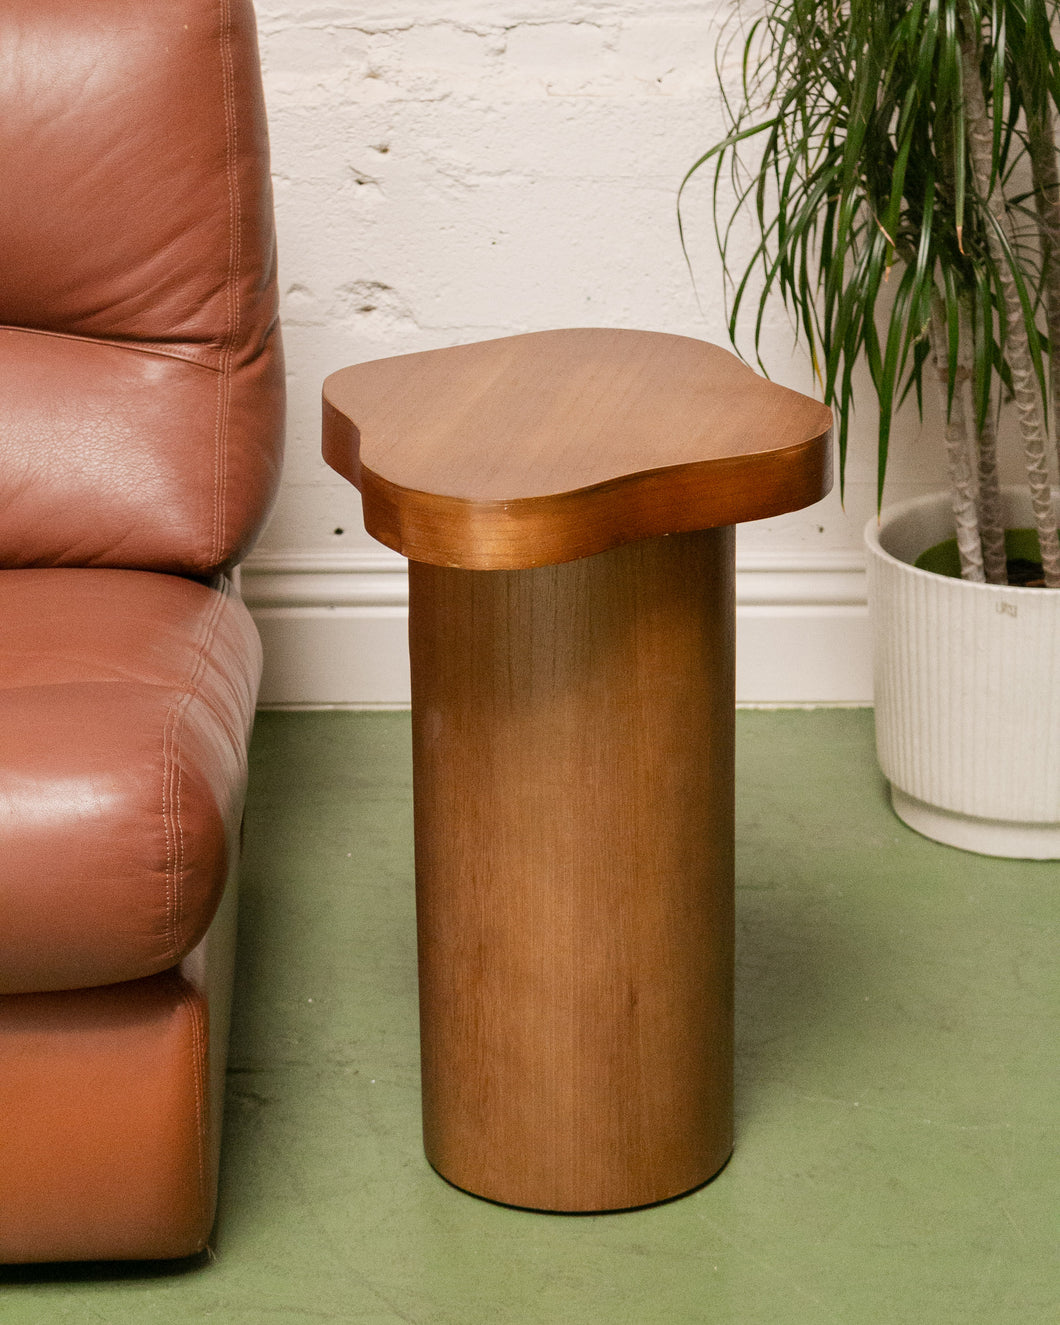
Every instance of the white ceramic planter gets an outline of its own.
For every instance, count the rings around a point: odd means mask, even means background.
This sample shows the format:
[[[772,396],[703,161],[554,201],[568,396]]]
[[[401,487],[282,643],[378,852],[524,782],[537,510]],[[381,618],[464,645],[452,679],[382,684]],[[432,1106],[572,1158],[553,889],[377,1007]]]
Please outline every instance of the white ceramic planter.
[[[906,824],[934,840],[989,855],[1060,860],[1060,591],[975,584],[919,570],[911,564],[924,550],[954,535],[948,493],[896,504],[866,526],[870,605],[873,628],[877,749],[882,770],[890,782],[893,808]],[[1004,493],[1006,528],[1033,525],[1027,495],[1015,488]]]

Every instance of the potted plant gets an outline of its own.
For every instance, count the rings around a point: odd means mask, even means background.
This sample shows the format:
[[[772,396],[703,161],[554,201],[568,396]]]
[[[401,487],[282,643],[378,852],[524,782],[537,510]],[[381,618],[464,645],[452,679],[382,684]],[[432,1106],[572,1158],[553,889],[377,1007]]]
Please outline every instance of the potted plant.
[[[756,310],[755,351],[768,302],[781,295],[809,352],[826,402],[836,409],[842,482],[858,361],[866,363],[879,406],[878,489],[881,504],[893,414],[911,392],[922,408],[925,376],[941,397],[949,492],[888,509],[866,529],[874,635],[877,744],[896,810],[910,825],[941,841],[992,854],[1060,859],[1060,558],[1056,494],[1051,485],[1060,385],[1060,173],[1053,127],[1060,98],[1060,54],[1052,30],[1058,0],[766,0],[742,35],[742,87],[726,98],[730,132],[693,164],[681,189],[697,171],[713,167],[717,237],[730,292],[729,329],[733,341],[745,305]],[[998,418],[1003,406],[1016,412],[1026,486],[1002,491],[998,479]],[[752,257],[733,272],[734,236],[744,241],[750,225],[756,241]]]

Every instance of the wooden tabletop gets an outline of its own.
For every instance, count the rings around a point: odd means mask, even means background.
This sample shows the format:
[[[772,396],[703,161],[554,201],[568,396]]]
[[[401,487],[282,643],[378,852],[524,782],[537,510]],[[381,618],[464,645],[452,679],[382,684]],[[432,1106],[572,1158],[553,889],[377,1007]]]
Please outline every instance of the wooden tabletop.
[[[759,519],[814,503],[831,487],[831,411],[817,401],[767,381],[720,347],[686,337],[628,330],[570,329],[534,333],[358,364],[330,375],[324,385],[324,458],[362,492],[365,526],[376,539],[416,561],[472,569],[514,569],[568,561],[639,539]]]

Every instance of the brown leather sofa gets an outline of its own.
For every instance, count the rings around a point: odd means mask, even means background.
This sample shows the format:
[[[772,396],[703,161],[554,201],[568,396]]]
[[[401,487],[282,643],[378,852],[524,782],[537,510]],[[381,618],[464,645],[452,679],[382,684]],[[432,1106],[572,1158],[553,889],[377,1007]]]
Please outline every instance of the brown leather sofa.
[[[261,651],[253,624],[230,579],[265,518],[280,474],[284,378],[278,329],[272,206],[254,19],[249,0],[7,0],[0,9],[0,1262],[178,1257],[203,1249],[213,1224],[234,929],[234,876]]]

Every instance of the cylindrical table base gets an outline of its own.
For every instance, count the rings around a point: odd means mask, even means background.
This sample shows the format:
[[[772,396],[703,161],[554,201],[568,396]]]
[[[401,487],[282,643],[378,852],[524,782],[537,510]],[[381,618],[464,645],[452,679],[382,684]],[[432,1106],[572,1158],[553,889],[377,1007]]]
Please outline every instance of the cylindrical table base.
[[[480,572],[411,564],[410,600],[424,1129],[427,1158],[454,1185],[499,1202],[541,1210],[588,1211],[636,1207],[676,1196],[705,1182],[725,1163],[732,1144],[733,839],[733,530],[726,528],[643,541],[575,562],[529,570]]]

